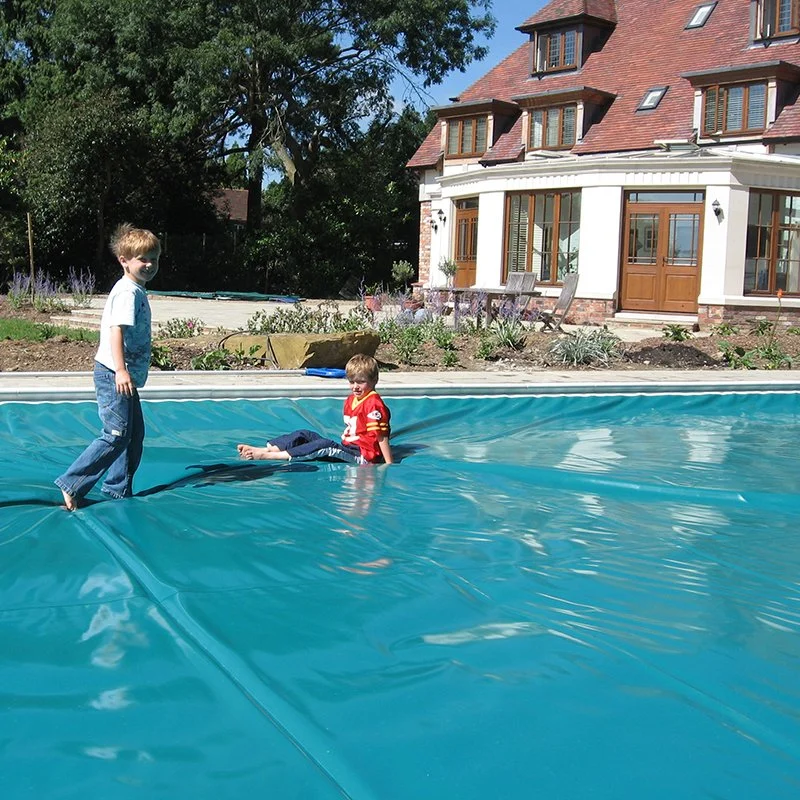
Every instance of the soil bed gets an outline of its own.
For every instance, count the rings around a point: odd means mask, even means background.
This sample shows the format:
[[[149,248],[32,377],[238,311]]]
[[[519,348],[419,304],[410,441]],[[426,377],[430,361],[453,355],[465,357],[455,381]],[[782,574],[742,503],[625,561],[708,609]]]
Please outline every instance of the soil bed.
[[[442,350],[429,342],[422,345],[409,363],[402,363],[391,345],[381,344],[376,355],[384,370],[417,371],[499,370],[598,369],[602,366],[569,367],[552,358],[550,349],[557,336],[529,331],[522,350],[499,349],[490,360],[475,355],[479,344],[478,336],[460,335],[455,338],[456,366],[448,366]],[[745,353],[766,347],[770,336],[749,333],[746,326],[740,326],[740,334],[725,336],[696,336],[680,343],[659,337],[623,343],[624,354],[607,366],[619,370],[686,369],[731,369],[722,354],[723,341]],[[56,335],[41,341],[3,340],[0,344],[0,372],[19,372],[91,371],[96,344],[89,341],[76,341],[63,335]],[[155,339],[158,345],[166,346],[170,363],[175,369],[192,370],[192,360],[216,349],[223,335],[215,333],[187,339]],[[773,345],[792,358],[791,369],[800,366],[800,336],[782,330],[775,334]],[[0,318],[20,318],[43,324],[51,324],[50,315],[27,307],[16,310],[10,307],[5,297],[0,297]],[[233,369],[267,369],[267,365],[238,363]],[[755,356],[750,359],[752,366],[763,368],[767,366],[763,358]]]

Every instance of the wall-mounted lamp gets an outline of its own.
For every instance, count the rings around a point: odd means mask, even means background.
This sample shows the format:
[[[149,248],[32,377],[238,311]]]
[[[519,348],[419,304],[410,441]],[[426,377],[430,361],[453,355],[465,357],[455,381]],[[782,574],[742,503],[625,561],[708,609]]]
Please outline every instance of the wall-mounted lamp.
[[[438,231],[439,224],[445,225],[444,224],[446,221],[446,216],[442,210],[443,209],[438,209],[437,214],[437,218],[432,217],[429,221],[430,225],[434,232]]]
[[[719,219],[722,215],[722,208],[720,203],[716,198],[712,203],[712,209],[715,216]]]

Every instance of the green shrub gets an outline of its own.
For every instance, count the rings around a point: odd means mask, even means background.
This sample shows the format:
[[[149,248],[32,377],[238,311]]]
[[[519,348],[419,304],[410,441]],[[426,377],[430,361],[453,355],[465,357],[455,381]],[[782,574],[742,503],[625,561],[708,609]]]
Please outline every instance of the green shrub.
[[[711,331],[712,335],[727,336],[739,334],[739,328],[731,323],[724,322],[717,325],[712,326]]]
[[[757,335],[767,335],[771,333],[774,326],[773,322],[766,319],[758,319],[756,320],[752,320],[750,324],[750,333]]]
[[[692,338],[692,333],[686,326],[674,323],[663,326],[662,331],[664,338],[676,342],[682,342]]]
[[[190,365],[192,370],[226,370],[230,369],[230,353],[226,350],[219,348],[217,349],[208,351],[191,359]]]
[[[181,339],[190,338],[201,335],[205,324],[199,318],[172,318],[159,325],[157,334],[159,338]]]
[[[402,328],[400,328],[392,343],[398,358],[402,363],[411,364],[419,353],[423,340],[423,332],[421,326],[412,325]]]
[[[505,347],[518,350],[523,348],[525,339],[525,330],[523,325],[520,320],[513,317],[507,317],[496,320],[493,324],[490,329],[499,347]]]
[[[458,354],[455,350],[451,349],[445,349],[442,353],[442,365],[446,367],[454,367],[459,365],[459,358]]]
[[[153,344],[151,351],[151,358],[150,362],[152,366],[165,371],[170,371],[175,370],[175,366],[172,360],[172,355],[167,345]]]
[[[622,355],[622,342],[617,336],[606,329],[598,329],[588,330],[580,327],[573,334],[561,337],[551,346],[549,353],[558,362],[572,366],[587,365],[591,364],[605,366]]]
[[[497,355],[498,345],[496,338],[492,335],[487,333],[481,336],[478,343],[475,354],[475,357],[482,360],[490,360],[495,359]]]

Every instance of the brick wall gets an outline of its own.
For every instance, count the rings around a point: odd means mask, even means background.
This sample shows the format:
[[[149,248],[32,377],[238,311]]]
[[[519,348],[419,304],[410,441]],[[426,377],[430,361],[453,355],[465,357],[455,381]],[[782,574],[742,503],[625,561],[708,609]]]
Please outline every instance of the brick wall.
[[[699,305],[698,310],[698,321],[702,329],[724,322],[737,325],[745,325],[757,320],[768,320],[772,322],[778,321],[779,326],[786,327],[800,325],[800,309],[792,308],[782,308],[779,319],[777,305],[773,308],[755,307],[745,307],[739,306],[733,307],[714,305]]]
[[[582,324],[587,323],[601,325],[616,312],[613,300],[603,300],[587,298],[575,298],[564,321],[570,324]],[[556,297],[535,297],[530,299],[529,308],[535,307],[551,311],[556,301]]]
[[[418,284],[424,284],[428,283],[430,277],[431,259],[431,246],[432,228],[430,223],[431,217],[431,201],[421,202],[420,208],[419,251],[419,261]]]

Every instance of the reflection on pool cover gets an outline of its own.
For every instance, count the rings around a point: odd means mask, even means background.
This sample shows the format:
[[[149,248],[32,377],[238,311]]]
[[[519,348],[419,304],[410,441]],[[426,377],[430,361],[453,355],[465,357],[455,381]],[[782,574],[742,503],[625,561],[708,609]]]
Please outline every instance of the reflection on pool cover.
[[[53,480],[88,441],[97,427],[94,404],[0,404],[0,608],[2,624],[2,779],[4,798],[376,798],[649,798],[796,798],[800,789],[800,649],[798,395],[733,395],[396,399],[391,401],[400,465],[378,468],[319,463],[280,466],[237,462],[234,445],[302,425],[337,432],[341,400],[147,403],[148,438],[133,500],[98,501],[71,515],[60,509]]]

